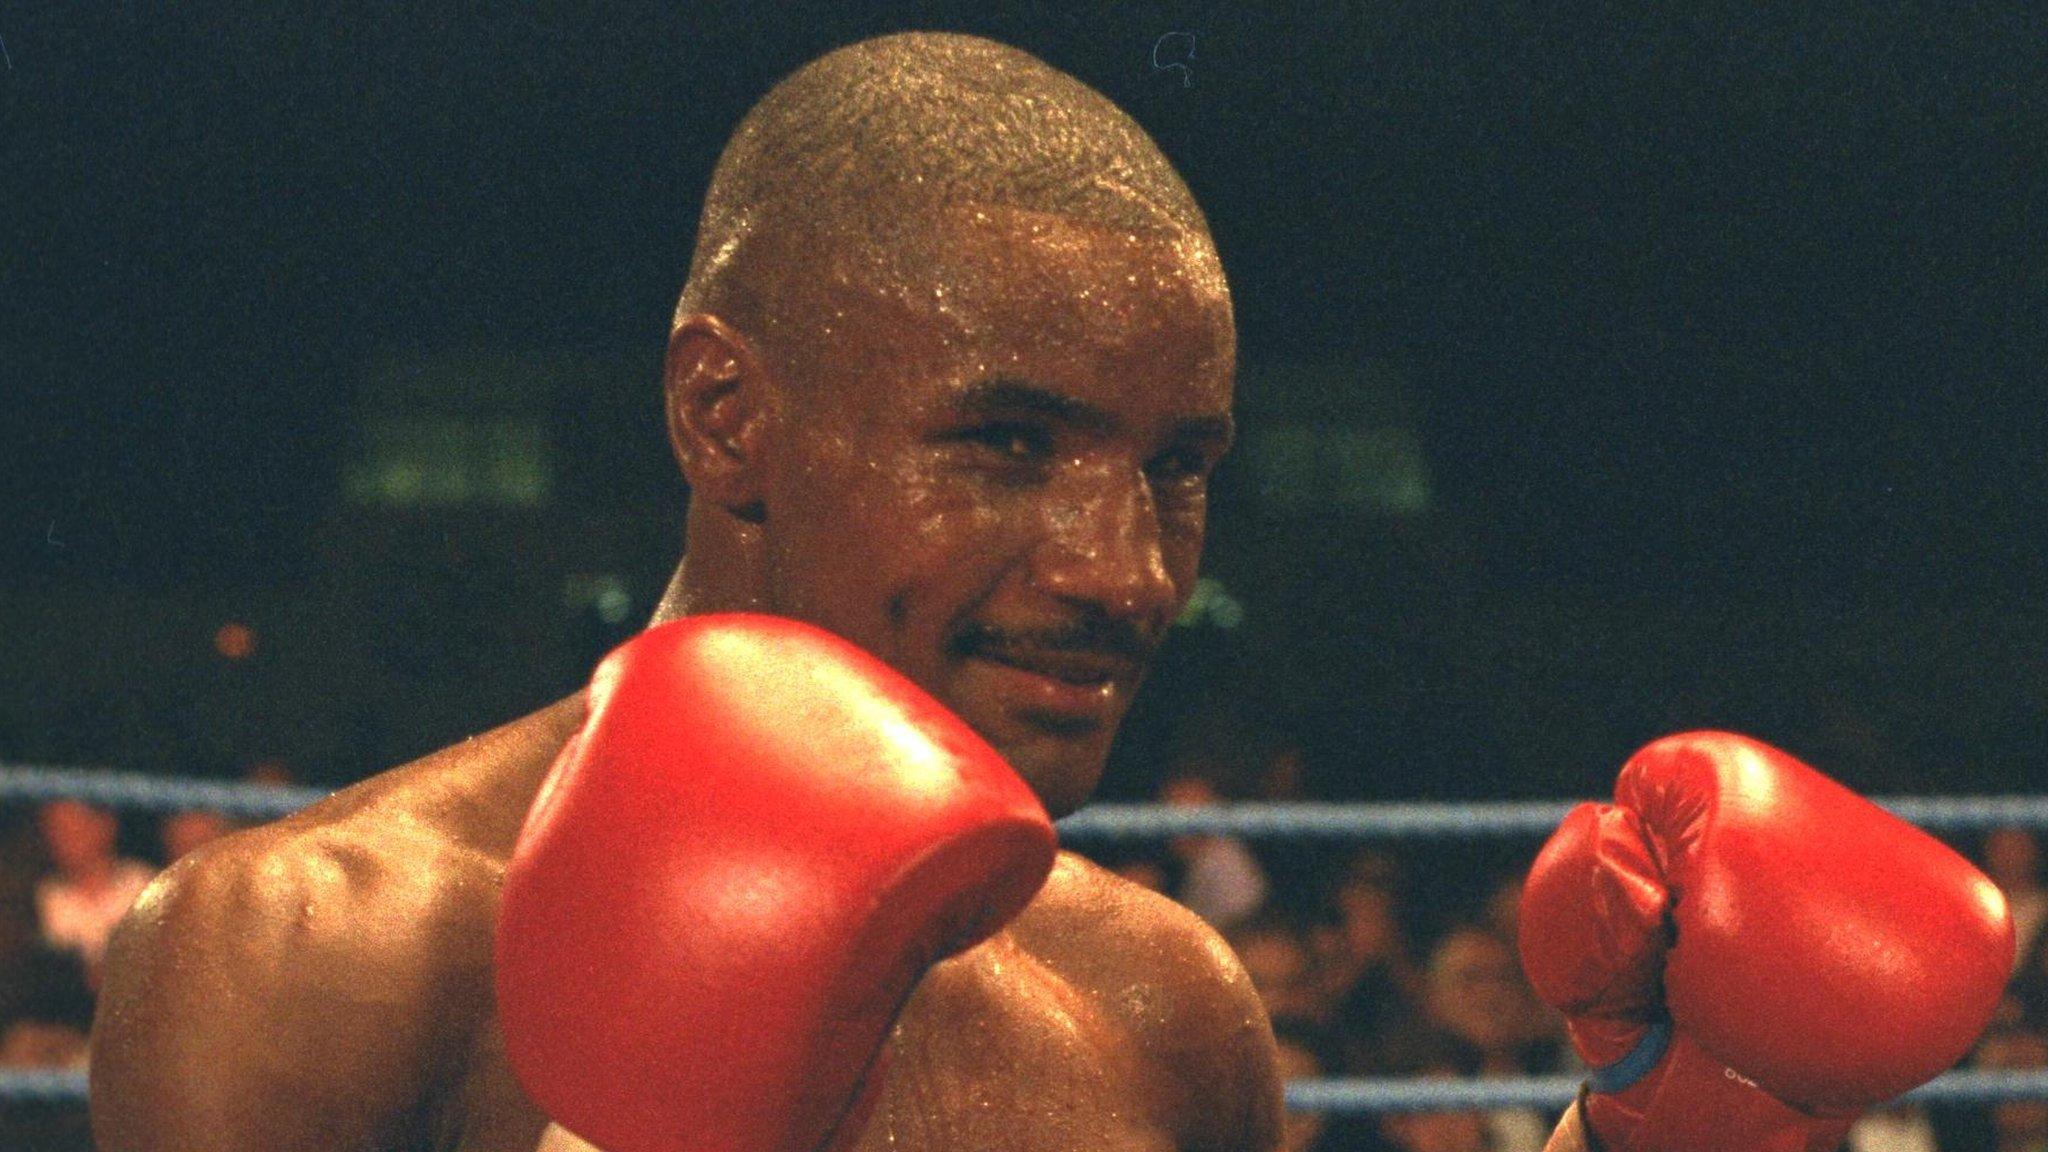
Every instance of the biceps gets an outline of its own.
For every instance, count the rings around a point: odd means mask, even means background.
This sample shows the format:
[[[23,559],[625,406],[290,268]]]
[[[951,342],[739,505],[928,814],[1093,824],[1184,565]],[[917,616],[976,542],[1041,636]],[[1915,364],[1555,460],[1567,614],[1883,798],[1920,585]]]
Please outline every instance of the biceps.
[[[1255,1028],[1213,1029],[1189,1039],[1194,1042],[1176,1053],[1173,1065],[1179,1072],[1176,1090],[1179,1143],[1190,1152],[1267,1152],[1280,1146],[1284,1109],[1282,1076],[1270,1031],[1261,1019]]]
[[[357,1039],[345,1033],[325,1036],[307,1034],[283,1046],[264,1033],[261,1022],[221,1013],[217,1019],[195,1019],[152,1006],[130,1007],[95,1032],[91,1068],[91,1107],[95,1137],[102,1152],[289,1152],[318,1149],[368,1150],[386,1147],[395,1131],[390,1117],[410,1111],[399,1080],[387,1070],[367,1075],[352,1052]],[[315,1048],[326,1048],[331,1058],[321,1070],[308,1058]]]
[[[254,996],[221,964],[165,963],[135,940],[112,955],[92,1041],[91,1110],[95,1138],[102,1152],[285,1152],[389,1148],[421,1095],[420,1060],[408,1057],[408,1037],[378,1008],[353,1015],[316,991],[281,985]]]

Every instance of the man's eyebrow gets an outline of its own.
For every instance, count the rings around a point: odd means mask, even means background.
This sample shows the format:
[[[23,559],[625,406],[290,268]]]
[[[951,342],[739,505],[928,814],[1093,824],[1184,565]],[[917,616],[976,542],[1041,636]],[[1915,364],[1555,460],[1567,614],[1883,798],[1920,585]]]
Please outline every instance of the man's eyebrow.
[[[1035,415],[1094,432],[1111,433],[1119,429],[1120,421],[1113,414],[1093,404],[1017,377],[995,376],[968,385],[954,398],[953,407],[965,417],[985,419],[1011,415]],[[1228,442],[1233,437],[1234,423],[1229,413],[1224,415],[1191,417],[1175,422],[1175,439]]]
[[[970,384],[957,395],[953,404],[961,414],[974,418],[990,418],[1008,415],[1036,415],[1097,432],[1114,432],[1118,422],[1110,413],[1092,404],[1016,377],[995,376]]]

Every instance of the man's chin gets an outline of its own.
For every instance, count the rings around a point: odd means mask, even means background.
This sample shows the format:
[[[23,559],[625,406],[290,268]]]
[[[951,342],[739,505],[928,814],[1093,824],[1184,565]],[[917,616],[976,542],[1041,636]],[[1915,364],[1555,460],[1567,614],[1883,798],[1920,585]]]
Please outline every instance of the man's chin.
[[[998,662],[969,658],[948,681],[948,704],[1005,758],[1034,791],[1056,819],[1081,807],[1099,782],[1122,717],[1127,690],[1120,686],[1095,693],[1087,700],[1072,699]]]
[[[1082,733],[1063,733],[1055,731],[1028,731],[996,743],[997,749],[1039,797],[1055,820],[1081,808],[1098,785],[1106,765],[1111,729],[1106,732],[1098,729]]]

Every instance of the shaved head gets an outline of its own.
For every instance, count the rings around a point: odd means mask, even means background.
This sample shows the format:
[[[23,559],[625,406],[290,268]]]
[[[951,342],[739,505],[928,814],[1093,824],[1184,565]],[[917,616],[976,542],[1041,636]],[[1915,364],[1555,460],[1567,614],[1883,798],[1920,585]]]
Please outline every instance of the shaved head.
[[[805,620],[855,642],[909,677],[987,737],[1056,813],[1077,808],[1101,774],[1111,740],[1150,657],[1193,586],[1206,524],[1208,477],[1230,441],[1236,339],[1229,292],[1205,221],[1189,191],[1149,136],[1098,92],[1020,51],[968,36],[914,33],[866,41],[830,53],[783,80],[741,122],[712,176],[689,283],[671,332],[663,379],[671,441],[692,493],[681,565],[662,612],[761,611]]]
[[[830,334],[822,292],[838,290],[913,302],[957,284],[963,270],[950,264],[941,226],[967,213],[1015,213],[1129,233],[1170,236],[1223,285],[1206,221],[1185,184],[1144,130],[1100,93],[1024,52],[982,39],[957,34],[911,33],[868,40],[828,53],[777,84],[745,117],[720,158],[707,194],[692,265],[676,318],[707,312],[726,318],[784,364],[793,339]]]

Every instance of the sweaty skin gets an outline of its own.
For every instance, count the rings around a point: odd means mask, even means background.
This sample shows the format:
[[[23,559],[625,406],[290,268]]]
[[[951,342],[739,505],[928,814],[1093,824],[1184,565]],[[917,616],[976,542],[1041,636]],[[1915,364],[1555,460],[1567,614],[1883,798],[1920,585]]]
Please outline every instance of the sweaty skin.
[[[122,931],[95,1047],[95,1135],[105,1152],[182,1149],[531,1151],[548,1124],[517,1086],[505,1063],[489,991],[492,922],[500,875],[526,808],[557,749],[583,718],[580,696],[370,781],[288,819],[208,846],[157,884]],[[1266,1024],[1246,980],[1212,935],[1180,908],[1066,855],[1032,908],[995,940],[932,969],[905,1010],[893,1039],[889,1081],[860,1148],[1029,1150],[1263,1148],[1276,1121],[1276,1085],[1262,1079]],[[1100,948],[1103,924],[1120,924],[1130,947]],[[548,1147],[584,1147],[557,1130]]]
[[[1057,816],[1086,800],[1149,658],[1191,592],[1205,532],[1207,478],[1228,444],[1235,347],[1228,295],[1206,237],[1117,231],[1046,215],[966,206],[948,214],[925,281],[877,294],[825,275],[816,278],[813,339],[763,348],[718,315],[684,315],[672,334],[665,376],[670,436],[692,490],[685,555],[656,619],[709,611],[774,611],[829,628],[883,658],[965,719],[1005,755]],[[558,750],[584,719],[580,695],[349,789],[291,818],[211,843],[164,873],[116,933],[93,1039],[93,1126],[102,1152],[524,1152],[580,1146],[548,1123],[510,1076],[493,1010],[492,935],[503,872],[527,809]],[[885,1087],[859,1148],[939,1152],[1262,1151],[1278,1143],[1281,1087],[1271,1030],[1249,981],[1220,938],[1188,911],[1066,855],[1032,905],[992,940],[928,971],[889,1041]]]
[[[1093,785],[1144,664],[1191,588],[1202,537],[1207,474],[1226,446],[1234,347],[1221,279],[1170,238],[1113,233],[1032,215],[963,212],[934,284],[879,300],[821,288],[838,327],[827,371],[790,386],[762,352],[716,317],[685,317],[672,340],[667,377],[672,438],[693,488],[687,555],[657,617],[741,608],[780,611],[833,629],[889,660],[990,738],[1057,814],[1077,808]],[[529,1152],[548,1125],[509,1075],[491,1001],[491,934],[503,871],[525,813],[556,752],[584,719],[580,696],[373,779],[286,820],[213,843],[166,872],[119,931],[94,1041],[94,1125],[103,1152],[461,1149]],[[1219,938],[1189,912],[1068,855],[1030,907],[996,938],[929,971],[892,1036],[884,1090],[860,1146],[905,1149],[1267,1149],[1278,1139],[1279,1084],[1269,1027],[1248,980]],[[1041,681],[1063,675],[1095,683],[1085,709]],[[966,283],[973,269],[1009,271]]]

